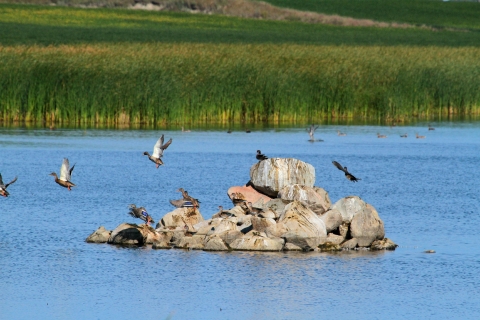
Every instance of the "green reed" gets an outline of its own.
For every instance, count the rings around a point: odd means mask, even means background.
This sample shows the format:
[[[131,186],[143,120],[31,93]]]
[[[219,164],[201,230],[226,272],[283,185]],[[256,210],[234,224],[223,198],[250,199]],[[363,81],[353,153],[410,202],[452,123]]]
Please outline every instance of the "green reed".
[[[356,117],[388,119],[400,119],[413,116],[435,116],[453,114],[477,114],[480,110],[480,48],[408,47],[358,47],[260,44],[256,45],[218,44],[158,44],[122,44],[74,45],[51,47],[32,46],[0,47],[0,118],[5,121],[50,121],[64,123],[140,123],[150,125],[177,123],[303,122],[323,118]]]

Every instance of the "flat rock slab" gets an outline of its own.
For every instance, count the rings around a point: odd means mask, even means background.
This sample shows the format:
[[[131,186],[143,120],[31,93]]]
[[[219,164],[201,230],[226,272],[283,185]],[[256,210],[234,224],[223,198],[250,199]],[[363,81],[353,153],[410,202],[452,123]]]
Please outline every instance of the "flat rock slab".
[[[255,203],[259,201],[263,201],[265,203],[271,200],[272,198],[257,191],[253,188],[250,186],[234,186],[229,188],[227,192],[230,199],[233,200],[232,198],[232,194],[235,193],[241,193],[246,201],[248,202]]]
[[[253,235],[248,234],[240,238],[233,241],[230,246],[233,250],[248,251],[282,251],[283,247],[282,239],[278,240],[270,239],[270,238]]]
[[[250,170],[250,180],[256,190],[271,197],[277,197],[279,191],[286,186],[296,184],[303,185],[309,187],[313,187],[315,180],[315,168],[311,165],[300,160],[292,158],[271,158],[266,160],[260,161],[252,166]]]

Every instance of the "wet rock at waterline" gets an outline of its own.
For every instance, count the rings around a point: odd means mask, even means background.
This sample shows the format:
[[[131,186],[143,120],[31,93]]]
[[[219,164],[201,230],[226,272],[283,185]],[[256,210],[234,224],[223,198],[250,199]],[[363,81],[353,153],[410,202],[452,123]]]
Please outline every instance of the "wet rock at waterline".
[[[166,214],[160,221],[157,225],[155,229],[164,228],[184,228],[186,224],[186,226],[192,229],[194,225],[204,220],[203,216],[201,214],[198,209],[194,208],[178,208]]]
[[[255,190],[271,197],[277,197],[278,192],[283,188],[290,185],[297,184],[303,185],[309,187],[313,187],[315,180],[315,168],[311,165],[302,161],[292,158],[271,158],[266,160],[260,161],[252,166],[250,170],[250,180]]]
[[[154,242],[159,239],[159,234],[155,232],[154,228],[144,225],[139,225],[141,226],[135,224],[123,223],[113,230],[107,242],[110,244],[127,245],[135,245],[142,246],[146,244],[150,244]]]
[[[103,226],[101,226],[89,236],[87,238],[85,241],[91,243],[106,243],[108,240],[111,234],[111,231],[106,230]]]
[[[380,240],[384,238],[385,234],[383,222],[379,217],[377,212],[373,206],[367,204],[364,209],[356,214],[353,218],[350,225],[350,232],[352,237],[358,239],[358,246],[363,247],[367,247],[371,245],[375,240]]]

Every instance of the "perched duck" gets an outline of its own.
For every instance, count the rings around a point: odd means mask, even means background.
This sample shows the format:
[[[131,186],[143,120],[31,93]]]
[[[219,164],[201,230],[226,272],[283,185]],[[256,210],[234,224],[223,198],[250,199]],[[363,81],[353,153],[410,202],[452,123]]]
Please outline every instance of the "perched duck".
[[[260,161],[268,159],[268,157],[261,153],[261,150],[257,150],[256,159]]]
[[[423,135],[419,135],[417,132],[416,134],[416,138],[419,139],[423,139],[426,137]]]
[[[356,182],[362,179],[357,178],[348,172],[348,171],[347,167],[343,167],[342,165],[335,161],[332,161],[333,164],[340,170],[344,172],[347,179],[353,182]]]
[[[346,136],[346,133],[340,132],[342,131],[337,130],[337,135],[340,136]]]
[[[4,184],[2,179],[2,175],[0,173],[0,195],[4,197],[8,197],[9,195],[9,194],[6,189],[8,188],[8,186],[16,182],[17,181],[17,177],[16,176],[13,180],[6,184]]]
[[[429,124],[428,125],[428,130],[434,130],[436,129]]]
[[[200,201],[190,196],[187,191],[186,191],[182,188],[180,188],[176,191],[182,193],[183,199],[185,202],[184,207],[188,207],[190,206],[195,208],[199,208],[199,205]],[[189,201],[190,205],[188,203]],[[171,203],[173,204],[172,201]]]
[[[306,130],[308,133],[310,137],[310,141],[314,141],[315,140],[314,137],[314,133],[317,128],[318,128],[318,124],[316,127],[313,123],[309,128],[306,128]]]
[[[60,171],[60,179],[55,172],[53,172],[49,175],[51,175],[55,177],[55,182],[63,187],[67,188],[70,192],[71,191],[71,187],[76,186],[75,184],[70,181],[71,179],[71,175],[75,166],[74,164],[70,169],[69,162],[68,158],[64,158]]]
[[[132,217],[137,218],[138,218],[144,221],[147,225],[151,223],[155,223],[144,207],[141,207],[137,208],[135,204],[130,204],[129,207],[129,212],[128,212]]]
[[[385,135],[383,135],[379,133],[377,133],[377,137],[380,138],[387,138],[387,136]]]
[[[163,160],[162,162],[161,157],[163,157],[163,153],[165,149],[167,149],[170,144],[172,143],[172,139],[170,138],[164,145],[164,136],[162,133],[162,135],[158,140],[155,145],[153,151],[153,155],[150,155],[146,150],[143,155],[147,155],[149,160],[150,160],[156,164],[156,168],[157,168],[161,165],[163,165]]]
[[[402,135],[399,136],[402,138],[407,138],[408,136],[408,134],[406,133]]]
[[[222,218],[234,216],[233,214],[229,212],[224,210],[223,207],[224,206],[218,206],[219,210],[218,212],[213,215],[211,219],[220,218]]]

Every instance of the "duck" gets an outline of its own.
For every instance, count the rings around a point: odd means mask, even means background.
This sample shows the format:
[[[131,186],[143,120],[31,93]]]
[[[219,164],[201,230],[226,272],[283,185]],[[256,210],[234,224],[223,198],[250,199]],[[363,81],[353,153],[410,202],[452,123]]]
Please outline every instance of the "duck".
[[[402,138],[407,138],[408,136],[408,134],[406,133],[402,135],[399,136]]]
[[[148,213],[146,209],[143,207],[139,207],[137,208],[135,204],[130,204],[129,207],[129,212],[128,212],[132,217],[137,218],[138,218],[144,221],[146,225],[149,225],[151,223],[155,223],[154,221]]]
[[[253,207],[252,203],[250,202],[246,202],[247,209],[247,214],[253,215],[257,215],[263,212],[263,209],[261,208]]]
[[[431,130],[435,130],[434,126],[433,128],[429,123],[428,125],[428,130],[430,131]]]
[[[185,202],[190,202],[191,204],[190,206],[195,208],[199,208],[199,204],[200,202],[199,200],[192,197],[188,194],[189,193],[182,188],[180,188],[176,191],[182,193],[183,199]],[[184,203],[186,204],[188,203]],[[184,205],[186,206],[188,205]]]
[[[417,132],[416,134],[416,138],[419,139],[423,139],[426,137],[423,135],[419,135]]]
[[[247,133],[251,133],[251,130],[247,128],[245,131]]]
[[[227,132],[229,134],[233,133],[231,132],[233,131],[229,129]]]
[[[314,138],[314,134],[315,130],[320,126],[317,125],[316,127],[313,123],[309,128],[306,128],[306,130],[308,133],[310,137],[310,141],[314,141],[315,140]]]
[[[219,211],[213,215],[211,219],[220,218],[222,218],[234,216],[233,214],[229,212],[224,210],[223,206],[220,205],[219,207],[218,205]]]
[[[347,167],[344,167],[339,163],[335,161],[332,161],[332,162],[337,168],[345,173],[345,177],[349,180],[353,182],[356,182],[362,179],[357,178],[350,173],[348,171]]]
[[[6,189],[8,188],[8,186],[16,182],[17,181],[17,177],[16,176],[13,180],[6,184],[4,184],[2,179],[2,175],[0,173],[0,195],[4,197],[8,197],[9,195],[9,194]]]
[[[151,156],[146,150],[143,155],[147,155],[149,160],[155,163],[157,169],[159,168],[158,167],[164,164],[161,158],[163,155],[164,150],[168,148],[168,147],[172,142],[172,138],[170,138],[164,145],[164,137],[163,133],[162,135],[158,140],[154,146],[153,153]]]
[[[189,133],[187,132],[191,132],[191,130],[184,130],[184,128],[182,125],[181,129],[182,127],[182,132]]]
[[[241,205],[245,203],[246,202],[246,198],[245,197],[242,193],[238,192],[235,192],[230,195],[230,199],[231,199],[233,204],[236,205]]]
[[[337,135],[340,136],[346,136],[347,134],[342,132],[338,130],[337,131]]]
[[[383,135],[379,133],[377,133],[377,138],[387,138],[387,136],[385,135]]]
[[[55,182],[61,186],[66,188],[70,191],[71,191],[71,187],[77,186],[72,182],[71,181],[71,175],[75,166],[75,164],[70,168],[69,162],[68,158],[64,158],[61,166],[60,173],[60,178],[58,178],[57,174],[53,171],[50,175],[55,177]]]
[[[257,150],[256,159],[260,161],[268,159],[268,157],[261,153],[261,150]]]

